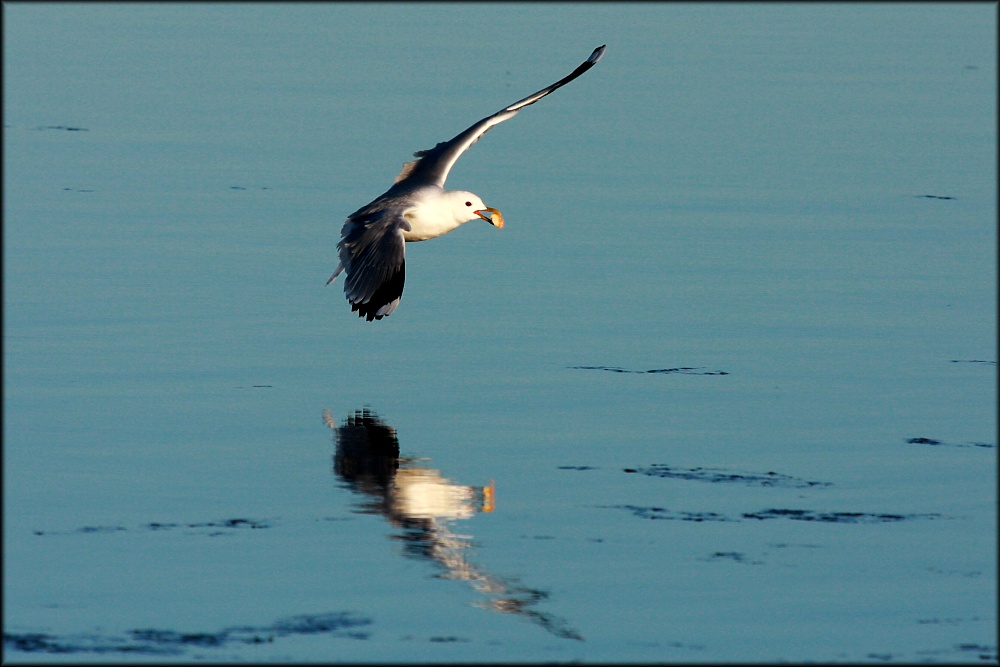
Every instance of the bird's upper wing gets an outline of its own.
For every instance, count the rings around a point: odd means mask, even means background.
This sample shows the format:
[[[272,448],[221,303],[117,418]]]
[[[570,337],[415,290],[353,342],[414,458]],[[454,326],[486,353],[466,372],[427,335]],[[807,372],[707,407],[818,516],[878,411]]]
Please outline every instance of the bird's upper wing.
[[[438,143],[434,148],[413,153],[417,160],[405,163],[402,170],[395,180],[396,184],[404,181],[431,184],[443,187],[451,169],[459,157],[492,127],[514,116],[522,108],[536,102],[557,89],[577,78],[593,66],[604,54],[605,44],[594,50],[589,58],[563,79],[512,104],[492,115],[481,120],[449,141]]]
[[[408,231],[411,225],[402,217],[405,208],[380,199],[350,215],[342,228],[342,237],[337,247],[341,264],[346,273],[344,291],[354,310],[370,321],[390,314],[398,304],[403,290],[405,273],[405,257],[403,231]]]

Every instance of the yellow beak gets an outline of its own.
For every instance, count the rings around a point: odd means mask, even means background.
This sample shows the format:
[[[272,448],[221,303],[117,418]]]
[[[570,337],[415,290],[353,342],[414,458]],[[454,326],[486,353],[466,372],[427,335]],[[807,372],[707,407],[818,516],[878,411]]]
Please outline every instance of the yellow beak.
[[[486,221],[498,228],[503,228],[504,224],[504,220],[500,211],[496,209],[487,207],[486,209],[474,211],[474,213]]]
[[[495,483],[491,480],[490,484],[483,488],[483,497],[484,499],[482,511],[485,512],[492,512],[495,508]]]

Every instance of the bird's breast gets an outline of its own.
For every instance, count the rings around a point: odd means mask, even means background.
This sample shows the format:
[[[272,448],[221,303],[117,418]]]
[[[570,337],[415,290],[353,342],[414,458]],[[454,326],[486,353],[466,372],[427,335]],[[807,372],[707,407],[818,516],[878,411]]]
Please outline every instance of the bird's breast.
[[[403,237],[406,242],[415,242],[435,238],[451,231],[459,226],[462,222],[456,222],[450,217],[423,215],[419,212],[408,212],[405,216],[410,226],[410,230],[403,230]]]

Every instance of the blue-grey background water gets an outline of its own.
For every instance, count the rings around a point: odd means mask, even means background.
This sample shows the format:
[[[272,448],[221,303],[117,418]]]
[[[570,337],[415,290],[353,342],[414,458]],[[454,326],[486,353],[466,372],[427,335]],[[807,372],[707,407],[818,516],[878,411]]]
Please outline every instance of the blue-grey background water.
[[[996,659],[997,20],[992,4],[488,4],[14,4],[4,10],[4,623],[6,660],[478,661],[978,661]],[[388,188],[404,160],[564,75],[605,42],[608,54],[589,73],[485,135],[456,165],[447,185],[474,191],[507,217],[503,231],[476,221],[432,242],[408,245],[407,288],[397,311],[371,324],[351,313],[339,282],[325,288],[344,217]]]

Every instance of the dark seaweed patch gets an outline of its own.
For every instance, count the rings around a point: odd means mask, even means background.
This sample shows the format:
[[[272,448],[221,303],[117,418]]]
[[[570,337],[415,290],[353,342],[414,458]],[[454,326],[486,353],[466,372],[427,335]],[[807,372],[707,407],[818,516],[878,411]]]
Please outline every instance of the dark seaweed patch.
[[[77,529],[77,532],[84,533],[104,533],[125,531],[126,529],[120,526],[85,526]]]
[[[936,617],[924,619],[918,619],[917,623],[921,625],[937,625],[941,624],[948,625],[961,625],[968,622],[978,622],[984,620],[979,616],[966,617],[954,617],[938,618]]]
[[[936,439],[924,437],[915,437],[905,440],[909,444],[920,444],[932,446],[942,446],[962,448],[972,447],[993,449],[995,445],[991,443],[979,442],[957,443],[947,443]]]
[[[960,644],[944,649],[925,649],[914,652],[921,663],[932,662],[941,663],[946,661],[949,655],[959,661],[967,661],[974,659],[993,664],[997,663],[997,654],[996,647],[976,644]],[[979,653],[975,657],[968,655],[968,651]]]
[[[770,509],[762,511],[742,514],[742,518],[762,520],[781,518],[803,521],[813,521],[831,523],[875,523],[894,522],[919,518],[939,518],[940,514],[889,514],[862,512],[818,512],[810,510],[792,509]]]
[[[713,512],[681,512],[659,507],[642,507],[631,505],[615,505],[613,506],[597,506],[603,508],[624,509],[628,510],[638,517],[653,520],[673,520],[699,522],[710,521],[719,521],[726,522],[734,520]]]
[[[578,471],[593,470],[598,468],[590,466],[583,465],[577,466],[572,466],[566,465],[568,466],[558,466],[557,469],[564,470],[574,470]]]
[[[655,464],[644,468],[625,468],[623,472],[632,473],[638,473],[654,477],[680,479],[702,481],[716,483],[739,483],[755,486],[791,488],[808,488],[832,486],[827,482],[805,480],[770,471],[765,473],[750,473],[729,471],[717,468],[682,468],[674,467],[664,464]]]
[[[153,522],[145,525],[146,528],[153,531],[160,530],[167,530],[178,527],[179,524],[175,523],[163,523]]]
[[[87,128],[71,126],[55,125],[51,125],[47,126],[38,126],[33,129],[41,131],[50,130],[57,130],[75,132],[84,132],[89,131]]]
[[[371,624],[369,619],[356,619],[345,613],[341,612],[316,615],[299,615],[278,621],[269,628],[264,629],[274,632],[278,636],[323,634],[337,632],[346,628]]]
[[[125,636],[79,635],[60,637],[42,633],[4,633],[4,643],[9,649],[24,652],[53,653],[126,653],[168,655],[178,655],[190,648],[218,648],[233,644],[255,644],[270,643],[283,637],[297,635],[326,634],[344,638],[368,639],[369,633],[352,629],[372,624],[371,619],[357,617],[345,612],[301,615],[279,620],[266,627],[240,626],[225,628],[216,632],[182,632],[158,629],[137,629],[127,632]]]
[[[186,645],[206,647],[218,647],[225,643],[227,636],[227,631],[216,633],[181,633],[169,631],[149,629],[147,630],[134,630],[129,633],[135,641],[146,642],[162,645]]]
[[[213,529],[260,529],[269,528],[271,524],[267,521],[242,518],[234,518],[217,521],[181,524],[172,522],[168,523],[152,522],[139,527],[151,531],[164,531],[183,527],[197,529],[209,528]],[[32,531],[36,535],[63,535],[71,533],[82,533],[86,534],[124,532],[130,529],[120,526],[85,526],[72,531]],[[216,530],[207,534],[212,536],[228,534],[221,530]]]
[[[960,651],[982,652],[986,652],[995,651],[995,647],[971,643],[966,644],[962,644],[956,645],[956,649]]]
[[[715,552],[708,557],[699,560],[711,561],[730,560],[737,563],[748,564],[762,564],[764,561],[754,560],[748,560],[745,554],[738,552]]]
[[[928,519],[941,518],[940,514],[899,514],[856,512],[819,512],[811,510],[793,509],[771,509],[754,512],[742,513],[739,517],[735,518],[712,512],[697,512],[675,511],[660,507],[642,507],[631,505],[615,505],[613,506],[597,506],[602,508],[625,509],[639,517],[654,520],[673,520],[701,522],[706,521],[734,522],[746,519],[760,520],[779,519],[847,524],[895,522],[916,519]]]
[[[694,650],[703,650],[707,647],[703,644],[685,643],[682,642],[672,641],[671,642],[667,642],[667,646],[674,648],[678,648]]]
[[[983,572],[979,570],[943,569],[935,567],[927,567],[927,571],[937,574],[946,575],[956,575],[968,578],[977,578],[983,575]]]
[[[43,633],[32,633],[18,634],[4,632],[4,645],[8,650],[36,653],[62,654],[83,653],[103,654],[112,653],[126,653],[160,655],[177,655],[182,652],[174,647],[165,647],[153,645],[129,643],[123,638],[80,635],[62,638]]]
[[[68,532],[85,534],[122,532],[127,531],[127,528],[120,526],[84,526],[72,531],[46,531],[36,530],[32,533],[39,536],[49,535],[68,534]]]
[[[684,367],[641,370],[624,369],[619,367],[597,366],[569,366],[569,369],[598,370],[619,373],[660,374],[678,374],[701,375],[727,375],[730,373],[723,371],[704,371],[700,369],[703,367]]]

